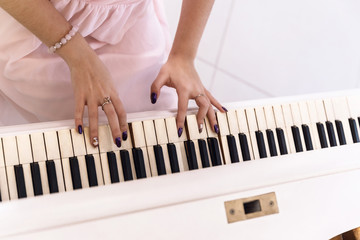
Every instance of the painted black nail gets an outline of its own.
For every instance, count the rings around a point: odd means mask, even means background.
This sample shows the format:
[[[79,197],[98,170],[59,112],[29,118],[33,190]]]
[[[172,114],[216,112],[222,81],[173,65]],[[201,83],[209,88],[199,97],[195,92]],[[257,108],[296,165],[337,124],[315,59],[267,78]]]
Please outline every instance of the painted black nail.
[[[203,124],[200,124],[199,127],[199,133],[202,133],[203,129]]]
[[[124,141],[127,140],[128,135],[127,132],[128,131],[124,131],[122,134],[122,138]]]
[[[82,134],[83,131],[82,126],[83,125],[78,125],[78,133],[81,134]]]
[[[222,108],[225,112],[229,112],[228,111],[226,108],[222,106]]]
[[[121,147],[121,141],[120,137],[117,137],[115,140],[115,142],[117,146],[117,147]]]
[[[178,137],[182,137],[181,136],[183,132],[183,128],[180,127],[178,130]]]
[[[155,93],[151,93],[151,103],[154,104],[156,103],[157,99],[157,94]]]
[[[219,128],[217,124],[215,124],[214,127],[215,132],[218,134],[219,132]]]

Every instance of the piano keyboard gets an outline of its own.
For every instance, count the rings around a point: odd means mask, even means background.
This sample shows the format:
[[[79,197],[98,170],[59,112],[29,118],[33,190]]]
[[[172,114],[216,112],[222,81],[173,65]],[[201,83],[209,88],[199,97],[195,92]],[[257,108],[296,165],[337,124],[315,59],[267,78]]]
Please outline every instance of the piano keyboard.
[[[0,129],[0,193],[1,201],[5,201],[70,191],[158,176],[205,168],[285,155],[351,144],[359,142],[360,102],[360,95],[328,97],[321,99],[312,97],[308,100],[290,101],[280,103],[275,100],[265,105],[256,103],[252,105],[231,104],[226,114],[217,112],[219,134],[214,133],[207,119],[205,123],[205,130],[199,133],[195,115],[189,114],[186,119],[186,125],[182,136],[178,137],[174,113],[166,113],[167,117],[157,118],[151,112],[152,119],[130,118],[129,129],[130,136],[119,149],[113,142],[109,125],[99,126],[99,146],[94,149],[89,140],[89,129],[84,127],[84,134],[78,134],[75,129],[64,126],[47,129],[38,129],[26,131],[13,131],[7,127]]]

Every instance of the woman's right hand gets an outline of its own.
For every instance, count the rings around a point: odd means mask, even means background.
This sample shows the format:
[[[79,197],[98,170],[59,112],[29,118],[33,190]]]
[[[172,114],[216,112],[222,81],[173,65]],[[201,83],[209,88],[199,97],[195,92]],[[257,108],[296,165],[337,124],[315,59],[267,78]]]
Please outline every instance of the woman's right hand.
[[[98,113],[99,107],[105,102],[105,98],[110,97],[112,103],[103,105],[103,109],[108,119],[112,134],[114,143],[119,147],[121,146],[121,135],[123,140],[127,140],[127,120],[125,111],[122,103],[115,89],[110,73],[104,64],[90,47],[80,34],[76,34],[70,41],[56,52],[67,62],[71,73],[71,78],[74,92],[75,102],[75,125],[80,133],[82,133],[83,117],[85,105],[87,105],[88,109],[90,133],[90,139],[94,146],[98,146]]]

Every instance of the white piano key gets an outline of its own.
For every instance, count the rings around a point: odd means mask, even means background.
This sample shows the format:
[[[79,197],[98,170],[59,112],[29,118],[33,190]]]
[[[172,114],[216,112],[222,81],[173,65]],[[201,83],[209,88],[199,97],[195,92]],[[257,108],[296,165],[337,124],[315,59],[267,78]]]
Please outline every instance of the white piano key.
[[[113,151],[113,145],[115,145],[113,141],[112,134],[109,125],[100,125],[98,129],[99,147],[100,152],[103,153]]]
[[[318,145],[318,149],[322,148],[321,147],[320,139],[316,124],[319,123],[323,124],[326,132],[326,127],[325,123],[326,121],[326,117],[323,108],[322,109],[322,110],[317,107],[317,105],[316,101],[306,101],[307,106],[308,106],[310,121],[312,125],[315,133],[319,140]],[[326,141],[329,147],[329,139],[327,134],[325,134]]]
[[[249,149],[250,154],[251,156],[251,160],[255,159],[254,154],[254,150],[253,152],[254,147],[252,145],[252,140],[251,142],[249,127],[247,122],[247,118],[245,113],[245,109],[237,109],[236,112],[239,129],[239,132],[245,134],[247,138]]]
[[[169,142],[169,143],[173,143],[176,147],[177,154],[180,172],[184,171],[188,171],[189,169],[187,160],[186,155],[184,143],[187,139],[186,131],[187,132],[186,126],[184,126],[182,134],[179,138],[178,133],[178,131],[175,117],[170,117],[165,119],[166,126]]]
[[[38,133],[34,133],[30,134],[31,143],[33,156],[34,162],[38,162],[45,161],[47,160],[47,156],[46,153],[44,140],[43,133],[39,132]],[[58,145],[56,140],[57,149],[58,149]],[[54,149],[50,147],[49,145],[49,149]],[[57,140],[57,135],[56,138]],[[52,152],[51,150],[50,153]]]
[[[350,114],[354,119],[360,117],[360,96],[358,95],[347,96],[348,107],[349,107]]]
[[[49,189],[48,178],[46,166],[46,162],[44,161],[40,161],[39,163],[38,161],[40,171],[40,175],[42,187],[43,193],[45,195],[50,193]],[[61,173],[61,178],[62,176],[62,171]]]
[[[291,127],[292,125],[289,127],[288,128],[287,121],[290,121],[284,119],[290,117],[290,119],[291,121],[291,112],[289,111],[287,111],[287,113],[286,117],[285,116],[285,114],[283,110],[283,106],[281,105],[274,105],[273,107],[276,125],[277,127],[282,129],[284,132],[284,133],[286,140],[286,146],[288,153],[288,154],[296,152],[292,134],[291,129]],[[292,124],[292,122],[292,121],[289,123]]]
[[[186,125],[188,130],[189,136],[189,140],[192,140],[194,143],[195,151],[197,160],[198,168],[201,169],[202,167],[202,165],[200,153],[198,142],[198,139],[206,139],[206,135],[207,135],[205,126],[200,134],[197,122],[196,117],[195,115],[188,115],[186,118]]]
[[[3,140],[3,145],[4,157],[6,166],[11,166],[18,165],[19,163],[18,152],[17,148],[16,137],[14,136],[5,136],[7,137],[3,137],[2,142]]]
[[[90,137],[90,132],[89,127],[84,127],[84,137],[86,149],[87,154],[93,154],[94,156],[99,154],[99,150],[98,146],[94,147],[91,142]]]
[[[159,145],[167,144],[169,142],[168,139],[167,135],[166,128],[165,120],[163,119],[155,119],[154,121],[154,125],[156,134],[156,138]]]
[[[219,148],[220,156],[222,164],[231,164],[231,159],[226,136],[230,134],[228,127],[226,113],[216,112],[218,128],[219,128],[219,133],[220,137],[215,131],[214,133],[214,126],[211,126],[211,125],[207,117],[205,119],[205,123],[207,135],[207,137],[213,138],[217,139],[218,145],[219,143]],[[210,153],[210,149],[207,141],[208,152],[209,156],[209,161],[211,167],[212,165]]]
[[[43,135],[45,143],[46,149],[47,159],[50,160],[60,159],[60,156],[58,139],[56,131],[48,131],[43,133],[45,134]],[[40,139],[39,140],[40,142]]]
[[[252,151],[254,155],[254,159],[260,159],[260,157],[258,149],[259,149],[258,146],[256,138],[256,133],[255,133],[258,129],[257,123],[256,120],[255,112],[253,108],[249,108],[245,109],[247,121],[248,122],[249,132],[250,138],[248,138],[248,142],[251,142],[252,150]]]
[[[76,156],[83,156],[87,154],[86,149],[84,138],[83,134],[79,134],[74,128],[70,130],[71,134],[73,147],[75,157]]]
[[[333,107],[334,113],[336,120],[340,120],[342,122],[343,128],[344,133],[346,141],[346,144],[351,144],[354,142],[353,141],[349,124],[349,120],[350,116],[349,110],[346,97],[339,97],[331,99]]]
[[[53,160],[55,165],[57,178],[59,192],[64,192],[65,190],[65,186],[63,172],[61,161],[60,159],[56,159],[58,160]]]
[[[263,107],[263,108],[266,124],[268,128],[269,129],[273,132],[274,136],[276,151],[276,152],[278,156],[280,155],[279,142],[277,137],[276,128],[277,127],[276,124],[274,115],[272,106],[268,105],[266,106]],[[285,137],[285,141],[287,141],[286,139]]]
[[[74,155],[70,130],[66,129],[67,130],[60,130],[58,131],[58,135],[60,150],[61,158],[63,159],[71,157],[75,156]]]
[[[324,121],[328,121],[332,123],[334,130],[335,137],[336,141],[336,145],[339,145],[339,141],[338,134],[336,129],[335,120],[335,116],[333,111],[333,107],[330,99],[323,99],[325,100],[320,100],[316,101],[317,109],[318,111],[322,112],[320,109],[322,108],[323,109],[323,113],[321,114],[325,113],[325,116],[326,120]]]
[[[2,201],[8,201],[9,199],[8,181],[7,180],[6,168],[4,167],[0,167],[0,189],[1,197]]]
[[[89,186],[88,176],[87,171],[85,157],[84,155],[80,155],[82,156],[77,156],[78,161],[79,165],[80,176],[82,185],[82,188],[88,188]]]
[[[24,164],[33,162],[32,151],[31,149],[30,136],[26,134],[27,135],[20,135],[16,136],[17,143],[19,156],[19,160],[20,164]]]
[[[95,158],[94,159],[96,172],[97,177],[97,181],[99,186],[104,185],[104,182],[102,168],[101,164],[100,155],[97,153],[91,155]]]
[[[267,157],[270,157],[270,153],[268,141],[266,133],[266,131],[268,128],[266,121],[266,117],[265,116],[263,107],[257,107],[253,110],[255,111],[255,115],[258,127],[258,130],[262,132],[263,134],[265,146]]]
[[[8,182],[8,187],[10,200],[18,199],[17,189],[15,173],[14,166],[7,166],[6,169],[7,178]]]
[[[306,151],[306,147],[305,143],[304,134],[302,128],[303,121],[302,120],[300,111],[298,103],[297,102],[295,103],[291,103],[290,106],[292,117],[294,125],[298,127],[299,129],[301,141],[303,151]]]
[[[107,158],[107,154],[104,152],[103,151],[100,155],[102,171],[104,183],[106,185],[111,184],[110,172]]]
[[[29,163],[25,163],[27,164],[22,164],[23,171],[24,175],[25,185],[27,197],[33,197],[34,195],[33,185],[32,181],[31,168]]]
[[[4,157],[3,149],[2,144],[2,140],[0,137],[0,168],[5,166]]]
[[[158,176],[157,166],[155,156],[154,150],[153,146],[157,145],[157,141],[156,136],[155,129],[154,125],[153,120],[145,120],[147,121],[143,121],[143,126],[144,130],[145,138],[147,149],[151,171],[152,176]]]
[[[146,143],[145,139],[143,126],[142,122],[138,121],[136,122],[132,122],[131,124],[131,128],[133,136],[133,144],[135,148],[141,148],[146,147]]]
[[[160,146],[161,145],[164,157],[164,159],[166,171],[167,174],[171,174],[172,173],[171,168],[169,155],[167,147],[168,142],[169,143],[167,135],[166,128],[165,120],[163,119],[156,119],[154,120],[154,124],[156,135],[157,142]]]
[[[147,147],[148,158],[149,160],[150,168],[151,172],[151,176],[158,176],[158,174],[156,162],[154,150],[152,145],[151,147]]]
[[[241,148],[240,145],[239,136],[238,136],[240,132],[238,125],[237,115],[235,110],[230,110],[226,113],[227,117],[227,122],[229,129],[229,133],[234,136],[239,159],[240,162],[243,161]]]
[[[316,149],[320,149],[321,147],[320,141],[316,126],[316,121],[314,122],[311,121],[309,110],[308,106],[306,101],[301,101],[297,104],[299,104],[299,108],[303,124],[305,124],[309,126],[312,142],[314,150]],[[315,113],[314,113],[316,116],[316,109],[312,108],[312,112],[313,111],[315,110]],[[314,118],[317,119],[317,117]]]
[[[120,182],[124,182],[125,181],[124,178],[123,169],[122,167],[120,155],[120,151],[115,151],[117,166],[119,176],[119,180]]]
[[[64,180],[65,190],[67,191],[71,191],[73,190],[73,186],[71,173],[70,162],[68,157],[61,159],[62,165],[63,174]]]

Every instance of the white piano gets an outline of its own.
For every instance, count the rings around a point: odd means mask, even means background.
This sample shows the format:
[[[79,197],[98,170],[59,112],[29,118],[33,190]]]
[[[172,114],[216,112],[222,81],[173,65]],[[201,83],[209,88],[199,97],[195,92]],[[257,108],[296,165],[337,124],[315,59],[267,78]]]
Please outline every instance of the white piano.
[[[108,126],[101,126],[99,136],[100,148],[93,148],[88,140],[88,128],[81,136],[73,128],[73,120],[0,128],[0,239],[7,239],[256,239],[299,239],[316,240],[329,239],[339,234],[360,226],[360,187],[360,146],[359,141],[360,89],[340,92],[242,102],[225,105],[229,110],[227,114],[217,113],[220,132],[215,134],[207,122],[205,131],[199,133],[192,114],[187,115],[186,129],[181,137],[177,136],[174,113],[170,112],[129,114],[130,136],[119,149],[113,144]]]

